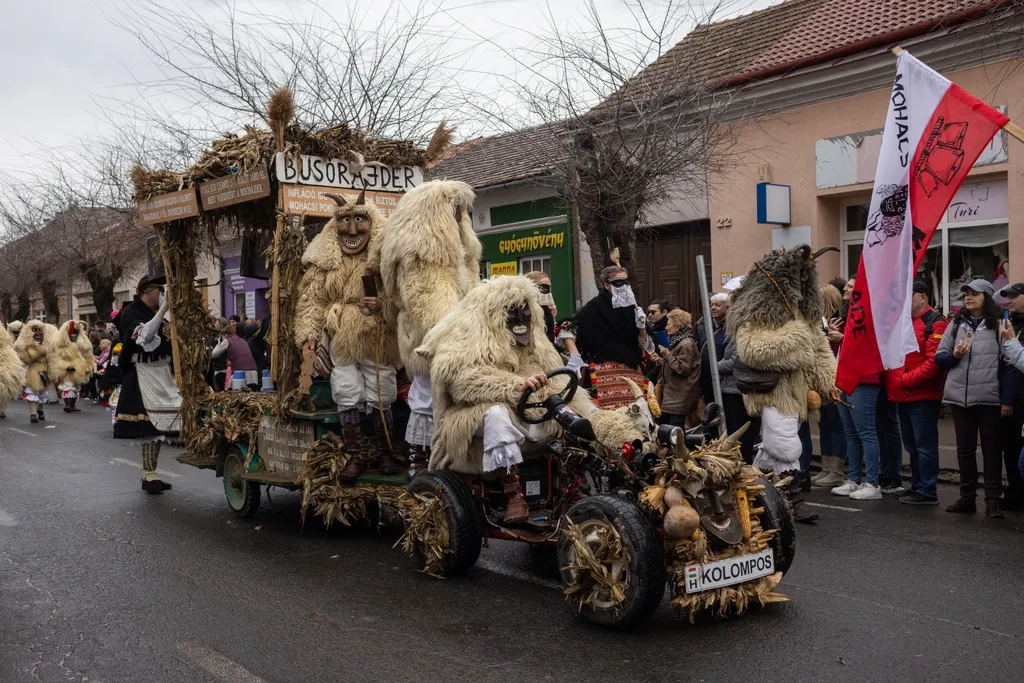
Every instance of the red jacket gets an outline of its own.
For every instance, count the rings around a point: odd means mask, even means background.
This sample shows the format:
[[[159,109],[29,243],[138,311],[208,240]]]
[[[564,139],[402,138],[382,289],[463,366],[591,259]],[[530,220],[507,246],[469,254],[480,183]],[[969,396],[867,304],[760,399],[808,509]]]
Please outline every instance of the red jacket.
[[[948,325],[945,319],[936,315],[930,306],[912,321],[919,350],[907,356],[903,368],[885,371],[884,381],[889,399],[896,402],[907,402],[925,400],[942,400],[946,372],[936,364],[934,358],[942,336]],[[923,318],[930,314],[936,318],[932,322],[930,334],[925,340],[925,323]]]

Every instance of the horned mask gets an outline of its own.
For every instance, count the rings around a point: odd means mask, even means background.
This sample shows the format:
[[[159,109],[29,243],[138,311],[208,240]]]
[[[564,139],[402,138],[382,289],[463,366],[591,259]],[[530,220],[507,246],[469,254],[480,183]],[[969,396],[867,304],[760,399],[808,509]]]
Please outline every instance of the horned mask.
[[[333,214],[333,220],[339,239],[339,244],[343,253],[347,255],[357,255],[363,253],[366,249],[371,236],[372,220],[368,214],[373,208],[367,206],[365,200],[365,190],[362,190],[354,204],[349,203],[341,195],[330,193],[323,195],[330,198],[338,205]]]

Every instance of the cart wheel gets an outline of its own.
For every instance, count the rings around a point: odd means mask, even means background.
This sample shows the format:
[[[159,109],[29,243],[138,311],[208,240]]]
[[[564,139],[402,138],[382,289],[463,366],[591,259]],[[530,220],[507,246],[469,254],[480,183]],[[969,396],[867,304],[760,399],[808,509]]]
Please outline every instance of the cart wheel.
[[[579,528],[583,538],[590,545],[600,545],[603,536],[612,530],[618,533],[628,554],[628,562],[603,564],[604,572],[615,577],[625,586],[625,599],[617,605],[608,591],[603,589],[591,603],[580,606],[575,604],[571,607],[588,620],[602,625],[623,628],[634,626],[649,618],[658,608],[664,596],[666,579],[663,544],[644,513],[635,504],[617,496],[601,494],[580,499],[568,510],[568,516]],[[559,537],[557,549],[561,580],[566,585],[572,584],[578,571],[566,568],[577,564],[577,554],[573,544],[563,533]]]
[[[409,484],[408,491],[430,499],[439,493],[445,505],[445,518],[447,522],[449,539],[448,548],[443,564],[442,574],[446,576],[466,574],[474,565],[480,554],[482,538],[472,493],[459,474],[448,471],[432,471],[419,474]],[[418,543],[413,554],[414,564],[419,571],[426,566],[426,558],[421,547]]]
[[[225,493],[229,506],[240,517],[251,517],[259,508],[261,497],[260,485],[246,480],[241,476],[245,471],[245,459],[237,449],[232,449],[225,458],[223,472],[223,484]]]
[[[765,512],[759,515],[760,524],[764,530],[778,529],[769,544],[773,550],[775,569],[784,573],[788,571],[794,559],[796,550],[796,533],[790,509],[785,499],[775,486],[765,479],[761,477],[756,483],[765,487],[763,491],[759,492],[754,499],[755,507],[763,507]]]

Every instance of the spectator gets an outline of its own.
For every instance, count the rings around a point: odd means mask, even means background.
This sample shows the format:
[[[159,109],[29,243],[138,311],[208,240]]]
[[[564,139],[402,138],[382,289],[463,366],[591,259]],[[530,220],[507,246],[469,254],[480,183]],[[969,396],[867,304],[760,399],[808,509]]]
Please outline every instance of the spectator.
[[[240,323],[241,323],[241,319],[239,315],[236,314],[231,316],[228,320],[229,322]]]
[[[694,339],[692,327],[692,316],[687,312],[676,308],[667,314],[666,331],[669,337],[669,347],[659,346],[658,351],[663,363],[662,384],[662,423],[682,427],[686,426],[686,417],[696,411],[699,403],[699,380],[701,371],[698,348]]]
[[[936,486],[939,467],[939,442],[938,423],[946,374],[935,362],[935,355],[947,324],[946,319],[931,307],[929,301],[929,286],[923,282],[915,282],[913,286],[911,313],[919,350],[907,355],[902,368],[885,372],[884,379],[889,400],[897,405],[903,445],[910,456],[911,474],[911,490],[899,498],[902,503],[918,505],[938,505]]]
[[[1008,484],[1002,502],[1003,510],[1018,511],[1024,510],[1024,481],[1019,470],[1018,463],[1021,453],[1024,448],[1024,395],[1024,379],[1022,379],[1021,370],[1017,369],[1014,374],[1017,384],[1011,415],[1001,420],[1003,455]],[[1001,291],[1002,295],[1008,299],[1012,332],[1017,340],[1024,331],[1024,283],[1017,283]]]
[[[1002,340],[1002,348],[1008,364],[1013,366],[1016,371],[1024,373],[1024,346],[1021,342],[1018,333],[1009,321],[1003,320],[1000,325]],[[1018,474],[1024,478],[1024,450],[1023,448],[1018,457],[1017,468]]]
[[[978,484],[977,446],[980,433],[983,463],[986,515],[995,518],[1003,517],[1000,498],[1002,486],[1002,450],[1000,440],[1000,419],[1011,414],[1017,386],[1010,367],[1002,361],[999,327],[1000,310],[993,300],[993,287],[989,281],[978,279],[963,286],[964,306],[956,315],[944,333],[935,356],[936,364],[948,370],[942,401],[951,405],[956,439],[961,482],[959,499],[945,509],[952,513],[976,513],[976,495]]]
[[[725,354],[725,348],[727,340],[726,325],[726,318],[729,308],[729,295],[724,293],[715,293],[710,300],[713,332],[716,354],[716,359],[721,359]],[[707,346],[707,327],[701,322],[697,334],[697,343],[701,350],[701,367],[700,382],[701,394],[705,404],[714,402],[713,382],[710,367],[710,358]]]
[[[733,433],[742,427],[746,422],[751,422],[750,426],[741,438],[740,446],[743,459],[748,464],[753,464],[754,446],[760,435],[760,416],[750,416],[747,412],[733,372],[737,356],[736,348],[731,338],[727,342],[723,356],[718,362],[718,368],[723,401],[723,411],[728,433]]]
[[[89,334],[89,340],[93,347],[93,355],[99,355],[100,351],[99,344],[101,339],[98,331],[93,330]]]
[[[863,377],[853,393],[842,398],[853,406],[840,405],[839,410],[846,435],[846,444],[848,462],[847,481],[831,490],[832,495],[846,496],[856,500],[876,500],[882,497],[879,481],[880,448],[876,424],[876,413],[880,391],[881,375],[877,373]],[[855,285],[855,278],[851,278],[844,288],[843,296],[847,306]],[[861,473],[863,466],[864,472],[863,480]]]
[[[544,319],[546,335],[553,344],[555,339],[557,311],[551,290],[551,283],[550,276],[546,273],[539,271],[533,271],[525,275],[537,286],[541,296],[541,305],[544,315]]]
[[[846,437],[838,405],[833,403],[825,403],[820,410],[819,417],[820,448],[822,456],[822,468],[820,474],[813,478],[811,482],[813,486],[830,489],[840,485],[846,480],[847,467],[846,460]],[[839,317],[843,299],[842,290],[838,289],[834,283],[821,286],[824,307],[823,314],[823,333],[828,337],[834,353],[838,353],[839,341],[842,337],[842,326],[846,322]],[[845,288],[845,281],[840,282]]]
[[[270,319],[271,315],[268,310],[258,327],[248,339],[248,344],[252,353],[257,366],[257,370],[260,375],[268,368],[268,355],[269,347],[267,342],[267,338],[270,333]]]
[[[654,338],[655,346],[660,345],[664,346],[668,345],[668,336],[665,330],[667,322],[666,314],[677,307],[664,298],[653,302],[648,306],[647,313],[647,320],[648,334]]]
[[[226,384],[226,374],[228,362],[227,354],[222,354],[215,357],[211,355],[211,361],[208,381],[215,390],[219,391],[223,390]],[[218,347],[223,341],[223,331],[227,326],[229,321],[222,317],[212,320],[212,343],[208,342],[208,348],[212,349]]]
[[[626,270],[618,265],[603,269],[600,278],[602,290],[575,314],[576,343],[583,360],[591,364],[593,371],[592,392],[599,407],[612,409],[628,405],[635,399],[626,378],[643,387],[646,383],[641,371],[642,349],[646,348],[653,352],[646,332],[646,317],[636,304]]]
[[[878,405],[876,409],[876,428],[879,445],[880,461],[879,481],[882,493],[888,495],[900,495],[906,492],[902,484],[902,473],[903,445],[901,439],[898,409],[897,404],[889,399],[883,385],[880,390],[878,396]]]
[[[228,365],[231,369],[232,373],[240,371],[245,372],[245,384],[254,389],[259,389],[260,380],[256,364],[247,342],[237,334],[238,323],[230,321],[224,329],[224,337],[212,352],[211,357],[215,359],[226,355]]]

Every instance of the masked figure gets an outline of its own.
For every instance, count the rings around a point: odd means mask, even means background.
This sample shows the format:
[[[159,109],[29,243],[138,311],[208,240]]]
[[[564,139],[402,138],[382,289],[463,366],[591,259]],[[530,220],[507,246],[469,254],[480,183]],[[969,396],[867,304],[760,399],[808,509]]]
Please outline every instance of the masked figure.
[[[50,359],[50,374],[55,380],[64,403],[64,412],[80,412],[76,405],[80,386],[86,384],[95,371],[95,362],[92,352],[92,346],[86,333],[87,325],[84,321],[75,321],[71,320],[64,323],[59,330],[55,347]]]
[[[24,378],[24,391],[29,405],[31,422],[36,423],[45,419],[44,407],[50,397],[48,391],[53,380],[50,376],[50,358],[56,344],[58,332],[56,327],[38,320],[30,320],[22,329],[15,346],[15,350],[21,361],[26,367]]]
[[[734,294],[727,318],[727,330],[735,345],[737,356],[734,373],[748,413],[762,417],[762,443],[753,463],[761,468],[781,474],[793,474],[794,484],[790,491],[795,517],[811,515],[800,498],[799,461],[802,448],[798,433],[801,423],[807,421],[810,412],[820,407],[822,398],[831,399],[839,396],[835,386],[836,360],[820,327],[823,305],[817,278],[815,259],[821,252],[813,254],[807,245],[787,250],[774,250],[756,262]]]
[[[24,324],[21,320],[16,320],[8,323],[7,329],[13,341],[17,341]]]
[[[0,325],[0,419],[6,418],[5,412],[10,399],[18,397],[22,391],[25,368],[14,347],[14,342],[7,329]]]
[[[429,364],[427,359],[415,353],[429,330],[456,305],[479,280],[480,243],[472,228],[470,211],[474,197],[472,189],[465,183],[452,181],[431,181],[409,191],[401,200],[390,218],[381,250],[380,267],[385,292],[397,305],[397,333],[400,358],[412,380],[408,401],[411,412],[405,438],[410,447],[410,469],[414,472],[424,467],[431,443],[433,419]]]
[[[304,270],[295,320],[295,342],[305,350],[315,350],[325,334],[329,342],[332,396],[338,407],[344,443],[350,458],[340,477],[349,481],[358,477],[369,463],[372,444],[360,436],[359,424],[362,417],[367,416],[374,421],[377,435],[378,469],[385,474],[394,474],[402,470],[403,464],[393,453],[391,429],[392,423],[391,407],[397,396],[396,363],[398,355],[394,329],[394,308],[388,296],[371,296],[365,289],[363,277],[368,274],[370,254],[378,254],[385,223],[375,206],[366,203],[363,192],[353,204],[338,195],[330,195],[338,205],[331,220],[309,244],[302,258]],[[371,290],[380,290],[380,279],[375,278]]]

